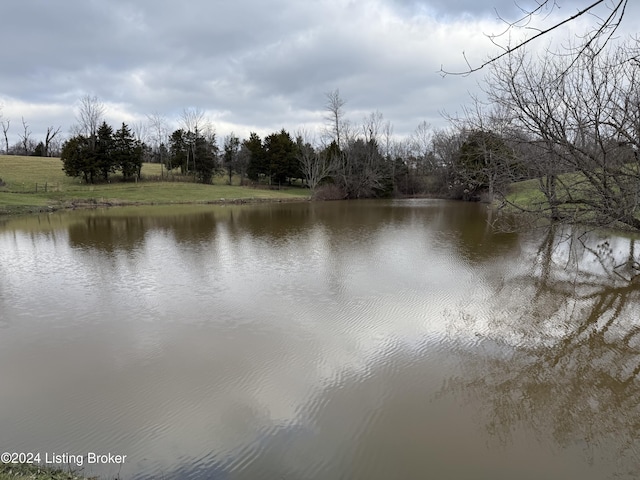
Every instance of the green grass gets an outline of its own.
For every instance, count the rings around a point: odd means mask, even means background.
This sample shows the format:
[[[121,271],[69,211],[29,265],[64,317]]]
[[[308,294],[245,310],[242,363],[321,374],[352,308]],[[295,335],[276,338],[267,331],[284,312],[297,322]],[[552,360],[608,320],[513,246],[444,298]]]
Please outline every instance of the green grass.
[[[509,192],[506,197],[508,202],[528,208],[532,208],[538,205],[542,205],[546,204],[546,198],[542,192],[540,191],[539,180],[535,179],[528,180],[514,183],[512,183],[509,188]]]
[[[308,189],[293,187],[277,190],[273,190],[235,185],[227,185],[228,177],[222,175],[214,178],[213,185],[196,184],[189,181],[180,181],[182,177],[172,176],[169,182],[160,180],[161,170],[159,164],[144,164],[142,170],[142,182],[122,182],[118,175],[113,176],[111,183],[105,184],[87,185],[78,179],[67,177],[62,170],[62,163],[59,158],[51,158],[16,156],[0,156],[0,178],[6,184],[0,187],[0,213],[23,213],[83,205],[169,204],[176,203],[206,203],[227,201],[302,200],[309,197]],[[234,178],[234,183],[239,183],[239,179]]]
[[[35,464],[4,464],[0,463],[0,480],[88,480],[88,479],[68,470],[46,468]],[[93,476],[93,479],[98,478]]]
[[[573,172],[558,175],[556,193],[558,201],[557,212],[560,218],[572,223],[591,224],[613,227],[616,231],[627,229],[630,225],[623,221],[616,221],[607,216],[607,212],[601,212],[595,207],[589,206],[590,201],[598,201],[602,194],[591,184],[583,173]],[[546,197],[540,190],[540,179],[532,179],[511,184],[506,198],[507,202],[505,212],[526,212],[530,215],[525,215],[526,221],[533,221],[546,218],[551,214],[550,205]],[[612,195],[616,195],[620,191],[615,186],[611,187]],[[640,213],[636,208],[635,213],[636,219]]]

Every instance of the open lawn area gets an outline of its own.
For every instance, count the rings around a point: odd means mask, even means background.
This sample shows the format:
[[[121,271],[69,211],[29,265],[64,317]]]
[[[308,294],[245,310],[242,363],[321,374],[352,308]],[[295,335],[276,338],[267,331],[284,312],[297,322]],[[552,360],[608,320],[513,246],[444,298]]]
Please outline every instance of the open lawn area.
[[[138,182],[122,182],[118,175],[113,176],[111,183],[105,184],[88,185],[76,178],[67,177],[62,170],[62,161],[58,158],[53,158],[0,155],[0,178],[3,183],[0,187],[0,214],[29,212],[88,205],[164,204],[181,203],[200,203],[234,201],[260,201],[269,200],[280,201],[303,200],[309,197],[309,189],[297,187],[284,187],[279,190],[239,186],[239,178],[233,178],[233,185],[227,185],[228,177],[222,175],[215,177],[213,185],[198,184],[176,175],[168,177],[165,170],[163,181],[159,164],[144,164],[142,170],[142,180]]]

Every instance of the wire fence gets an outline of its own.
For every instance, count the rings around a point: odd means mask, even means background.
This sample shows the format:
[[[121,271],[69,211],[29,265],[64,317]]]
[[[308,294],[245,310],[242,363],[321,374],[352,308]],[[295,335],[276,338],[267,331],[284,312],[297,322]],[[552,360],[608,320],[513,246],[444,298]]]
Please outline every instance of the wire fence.
[[[46,182],[26,183],[11,183],[5,191],[5,192],[14,193],[42,193],[57,192],[61,191],[61,185],[57,182]]]

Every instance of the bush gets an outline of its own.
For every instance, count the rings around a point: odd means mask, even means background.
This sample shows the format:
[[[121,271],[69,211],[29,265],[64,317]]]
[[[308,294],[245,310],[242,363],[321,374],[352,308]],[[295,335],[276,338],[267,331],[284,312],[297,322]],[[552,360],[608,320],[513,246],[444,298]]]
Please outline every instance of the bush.
[[[325,201],[326,200],[341,200],[346,198],[347,196],[346,192],[341,188],[334,184],[327,184],[316,188],[316,189],[313,195],[313,200]]]

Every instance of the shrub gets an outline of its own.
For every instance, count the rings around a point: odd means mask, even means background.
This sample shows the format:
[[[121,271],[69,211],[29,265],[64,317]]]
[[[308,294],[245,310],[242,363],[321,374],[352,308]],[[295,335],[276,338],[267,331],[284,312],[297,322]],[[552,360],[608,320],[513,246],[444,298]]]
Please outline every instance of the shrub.
[[[346,192],[341,188],[334,184],[327,184],[316,188],[312,199],[321,201],[328,200],[341,200],[346,198],[347,196]]]

